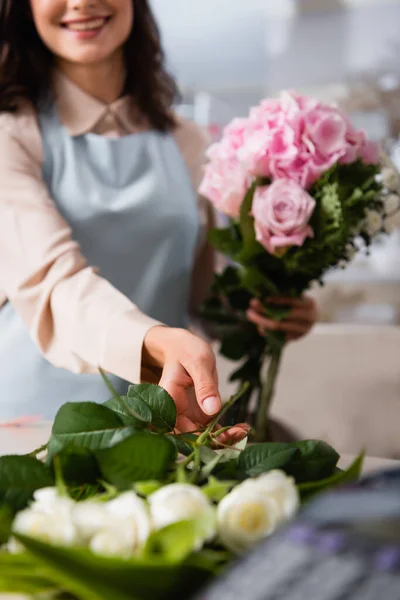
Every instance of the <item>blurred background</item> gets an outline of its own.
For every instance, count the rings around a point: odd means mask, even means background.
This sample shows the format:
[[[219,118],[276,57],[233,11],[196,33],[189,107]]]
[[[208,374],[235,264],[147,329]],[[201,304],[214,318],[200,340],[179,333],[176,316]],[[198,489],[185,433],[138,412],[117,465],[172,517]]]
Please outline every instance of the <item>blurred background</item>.
[[[204,126],[216,140],[222,129],[233,117],[245,115],[251,106],[283,89],[292,88],[342,105],[357,126],[364,128],[370,137],[380,141],[400,170],[400,0],[152,0],[162,31],[170,68],[178,78],[183,94],[183,103],[179,111]],[[359,254],[347,270],[329,273],[324,287],[312,290],[319,303],[321,321],[311,335],[287,348],[274,406],[274,417],[298,436],[322,438],[333,444],[342,452],[354,452],[365,449],[369,455],[400,458],[400,214],[388,222],[389,234],[377,240],[369,255]],[[228,394],[232,389],[227,380],[233,366],[220,358],[220,374],[223,391]]]

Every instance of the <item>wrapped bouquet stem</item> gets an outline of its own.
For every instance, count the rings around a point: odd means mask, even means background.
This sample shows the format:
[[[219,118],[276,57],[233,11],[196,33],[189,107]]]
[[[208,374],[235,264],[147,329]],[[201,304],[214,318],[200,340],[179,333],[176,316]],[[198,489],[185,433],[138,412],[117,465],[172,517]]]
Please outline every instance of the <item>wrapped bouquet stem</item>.
[[[209,161],[199,192],[211,201],[215,208],[229,217],[229,226],[211,231],[209,240],[216,250],[228,258],[228,265],[224,272],[216,274],[210,295],[204,306],[203,317],[213,323],[221,340],[221,354],[229,359],[242,362],[231,376],[231,381],[249,382],[249,390],[241,405],[235,407],[230,420],[245,418],[254,424],[257,442],[268,438],[267,422],[286,339],[279,327],[264,332],[245,317],[255,298],[264,306],[266,317],[276,323],[289,317],[291,308],[279,302],[282,298],[297,299],[292,304],[300,303],[304,293],[315,280],[321,282],[328,269],[347,266],[361,245],[369,245],[373,237],[384,230],[387,198],[399,197],[398,173],[387,178],[387,164],[382,165],[378,146],[367,139],[365,133],[354,128],[347,117],[335,107],[293,92],[283,92],[279,99],[265,100],[251,111],[247,118],[235,119],[224,131],[221,141],[211,146],[208,152]],[[255,412],[250,410],[254,397],[258,397]],[[269,363],[265,379],[263,367],[267,358]]]

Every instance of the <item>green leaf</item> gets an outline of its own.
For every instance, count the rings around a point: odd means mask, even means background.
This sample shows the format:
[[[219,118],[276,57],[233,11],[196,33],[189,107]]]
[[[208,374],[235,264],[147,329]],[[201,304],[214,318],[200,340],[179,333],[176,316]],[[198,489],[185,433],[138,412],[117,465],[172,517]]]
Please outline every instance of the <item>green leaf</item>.
[[[91,451],[86,448],[77,446],[71,444],[62,448],[60,452],[56,452],[59,458],[59,465],[63,479],[68,486],[80,486],[86,484],[96,484],[100,477],[100,471],[96,460]]]
[[[6,505],[2,505],[4,506],[0,506],[0,557],[1,555],[1,546],[7,542],[9,537],[11,533],[11,529],[13,518],[13,513],[10,506]]]
[[[238,262],[247,261],[256,255],[260,253],[260,251],[265,252],[265,251],[256,240],[254,225],[254,219],[251,214],[252,207],[255,189],[256,189],[256,183],[254,183],[249,189],[241,206],[240,215],[240,223],[239,223],[243,241],[243,248],[240,254],[237,258]]]
[[[201,488],[202,490],[209,499],[214,502],[220,502],[237,484],[237,480],[227,481],[221,481],[214,477],[210,476],[207,484]]]
[[[147,542],[144,555],[150,559],[156,555],[168,561],[179,563],[186,559],[194,550],[199,539],[204,539],[205,532],[210,531],[209,516],[206,523],[203,519],[185,520],[171,524],[153,533],[149,538]]]
[[[147,497],[154,493],[164,485],[158,481],[152,480],[150,481],[144,481],[136,483],[134,487],[136,492],[143,497]]]
[[[333,474],[339,458],[339,454],[329,445],[324,442],[316,440],[304,440],[306,441],[294,442],[288,446],[299,449],[300,453],[291,460],[287,468],[285,468],[286,472],[294,477],[298,483],[310,481],[314,481],[328,477]]]
[[[131,436],[135,430],[131,427],[125,426],[122,421],[116,413],[103,405],[87,402],[80,403],[68,403],[63,405],[58,412],[52,430],[52,435],[48,447],[48,464],[64,447],[71,446],[78,448],[84,448],[94,452],[101,449],[108,448]]]
[[[0,551],[0,598],[3,592],[10,594],[21,594],[34,596],[55,591],[56,585],[45,568],[26,552],[15,554]]]
[[[59,410],[56,416],[52,429],[52,434],[56,435],[61,434],[67,434],[87,432],[110,429],[121,427],[122,423],[121,419],[111,410],[103,405],[90,402],[70,402],[63,405]]]
[[[238,477],[238,459],[233,459],[222,463],[220,462],[216,467],[213,473],[214,476],[220,480],[227,481],[236,480]]]
[[[164,478],[170,465],[176,456],[176,449],[167,437],[146,432],[139,432],[113,447],[99,451],[96,455],[104,478],[120,489],[126,489],[138,481],[159,480]]]
[[[54,486],[54,479],[50,470],[41,462],[32,457],[26,456],[17,456],[9,455],[0,457],[0,504],[5,504],[10,506],[14,512],[23,509],[32,498],[34,491],[41,488]]]
[[[223,229],[213,229],[209,232],[208,237],[209,242],[216,250],[224,255],[234,259],[236,255],[240,252],[242,245],[240,240],[238,237],[234,228],[227,228]]]
[[[241,276],[242,285],[254,295],[258,297],[264,297],[271,294],[275,295],[279,295],[279,289],[271,279],[256,267],[252,266],[246,266],[246,268],[242,271]]]
[[[184,434],[171,435],[167,436],[170,441],[174,444],[179,454],[181,454],[185,456],[189,456],[193,451],[193,444],[197,441],[198,437],[197,435],[188,433],[182,433]]]
[[[147,424],[151,423],[152,419],[152,412],[148,405],[139,397],[121,396],[117,398],[113,398],[104,403],[104,406],[116,412],[121,420],[125,425],[129,425],[136,428],[142,428]]]
[[[364,458],[364,454],[360,454],[346,470],[340,470],[330,477],[316,481],[300,484],[298,487],[300,493],[303,499],[308,499],[318,493],[320,493],[332,488],[358,480],[361,474]]]
[[[281,469],[288,465],[299,452],[298,448],[290,448],[287,444],[273,443],[263,443],[247,446],[245,450],[240,454],[238,462],[238,468],[242,475],[253,477],[274,469]]]
[[[77,596],[81,600],[165,600],[169,598],[183,599],[191,597],[213,574],[213,561],[194,557],[190,557],[187,561],[178,564],[170,562],[153,555],[148,559],[136,559],[126,560],[97,556],[84,549],[76,549],[51,546],[37,540],[19,536],[19,539],[36,559],[46,566],[52,577],[64,590]]]
[[[161,429],[174,430],[177,415],[175,402],[165,389],[153,384],[139,384],[129,386],[128,396],[132,398],[138,398],[148,405],[152,412],[152,425]]]

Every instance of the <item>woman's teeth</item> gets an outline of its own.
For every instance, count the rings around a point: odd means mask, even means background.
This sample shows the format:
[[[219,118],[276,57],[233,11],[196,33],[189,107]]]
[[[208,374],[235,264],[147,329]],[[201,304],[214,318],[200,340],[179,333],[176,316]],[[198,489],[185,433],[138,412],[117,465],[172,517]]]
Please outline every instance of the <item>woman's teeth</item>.
[[[105,18],[97,18],[99,19],[94,19],[90,21],[70,23],[66,24],[67,28],[73,31],[86,31],[95,30],[101,28],[105,24],[106,20]]]

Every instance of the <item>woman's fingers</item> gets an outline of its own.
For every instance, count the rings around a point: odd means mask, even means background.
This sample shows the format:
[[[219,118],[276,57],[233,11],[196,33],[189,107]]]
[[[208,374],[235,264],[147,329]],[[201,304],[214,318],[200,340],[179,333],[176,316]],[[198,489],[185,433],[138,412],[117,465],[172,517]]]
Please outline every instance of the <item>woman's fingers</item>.
[[[185,369],[192,380],[195,391],[197,402],[202,411],[207,415],[212,416],[218,413],[221,409],[221,399],[218,388],[218,380],[216,368],[216,361],[215,356],[210,347],[206,346],[195,358],[185,359],[182,363]]]
[[[293,308],[301,308],[306,310],[315,309],[315,303],[314,299],[308,296],[303,296],[299,298],[279,297],[269,297],[266,299],[266,303],[271,305],[281,306],[282,308],[287,307],[288,309]],[[250,301],[250,307],[258,311],[265,313],[265,306],[259,299],[255,298]]]
[[[244,423],[240,423],[231,427],[231,428],[216,438],[216,442],[224,445],[230,445],[235,444],[243,440],[249,433],[251,428],[248,424]]]

